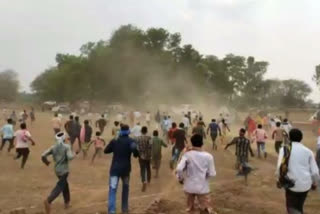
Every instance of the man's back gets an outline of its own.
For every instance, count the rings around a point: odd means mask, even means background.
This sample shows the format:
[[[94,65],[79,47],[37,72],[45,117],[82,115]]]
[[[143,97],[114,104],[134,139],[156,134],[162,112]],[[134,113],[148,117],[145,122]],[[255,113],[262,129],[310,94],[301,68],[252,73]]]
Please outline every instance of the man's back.
[[[294,180],[295,182],[295,186],[290,190],[297,192],[303,192],[307,191],[311,188],[312,182],[312,176],[319,173],[319,169],[318,168],[313,154],[311,150],[306,147],[302,144],[293,142],[292,145],[291,155],[290,156],[288,168],[289,168],[288,173],[288,177]],[[283,149],[281,149],[280,152],[280,157],[283,156]]]
[[[151,138],[150,136],[143,135],[139,137],[136,140],[139,153],[141,159],[146,160],[150,160],[151,158],[152,149]]]
[[[185,184],[184,185],[184,190],[189,193],[200,194],[206,194],[210,192],[208,181],[208,177],[215,177],[216,173],[214,165],[214,160],[212,155],[206,152],[202,151],[196,151],[192,150],[192,151],[187,152],[183,155],[182,159],[177,168],[178,172],[180,168],[185,168],[186,172]]]
[[[175,140],[175,147],[181,151],[185,148],[186,134],[184,130],[182,129],[178,129],[174,132],[173,137]]]
[[[138,153],[136,145],[133,139],[132,139],[127,136],[120,136],[119,138],[112,140],[106,148],[105,147],[104,153],[108,154],[109,153],[113,153],[112,166],[111,164],[110,173],[113,176],[127,176],[130,174],[131,170],[131,154],[133,153],[136,158],[138,155]]]
[[[213,134],[217,134],[220,129],[219,125],[215,122],[211,122],[213,123],[210,123],[209,127],[210,129],[210,133]]]

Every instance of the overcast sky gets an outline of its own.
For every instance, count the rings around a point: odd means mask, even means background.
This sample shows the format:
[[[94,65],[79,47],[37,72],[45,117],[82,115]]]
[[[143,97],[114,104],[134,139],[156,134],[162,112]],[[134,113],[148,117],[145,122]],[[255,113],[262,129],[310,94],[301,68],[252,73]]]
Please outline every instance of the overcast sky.
[[[55,65],[55,56],[57,52],[77,54],[81,45],[89,41],[97,41],[101,39],[107,40],[113,31],[121,25],[130,23],[144,29],[151,27],[163,27],[172,32],[181,32],[183,39],[183,43],[190,43],[203,54],[212,54],[222,57],[229,52],[246,56],[252,55],[258,60],[264,60],[270,62],[267,78],[294,78],[306,81],[313,87],[314,91],[312,95],[313,99],[320,101],[320,93],[311,79],[316,65],[320,63],[320,0],[314,0],[157,0],[17,0],[0,0],[0,70],[10,67],[19,73],[23,89],[29,90],[29,84],[36,76],[49,66]]]

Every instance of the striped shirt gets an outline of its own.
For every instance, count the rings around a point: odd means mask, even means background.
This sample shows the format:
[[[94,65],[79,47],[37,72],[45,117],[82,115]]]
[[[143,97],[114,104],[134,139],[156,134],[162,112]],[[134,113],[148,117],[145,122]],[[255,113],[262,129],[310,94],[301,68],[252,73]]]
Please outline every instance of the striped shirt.
[[[235,151],[236,156],[241,157],[249,157],[249,151],[253,156],[253,152],[251,148],[250,142],[251,141],[244,137],[236,137],[225,147],[227,148],[232,145],[236,145],[236,153]]]
[[[143,135],[141,136],[136,138],[137,145],[140,157],[140,159],[147,160],[151,160],[152,152],[152,146],[151,137],[149,136]]]

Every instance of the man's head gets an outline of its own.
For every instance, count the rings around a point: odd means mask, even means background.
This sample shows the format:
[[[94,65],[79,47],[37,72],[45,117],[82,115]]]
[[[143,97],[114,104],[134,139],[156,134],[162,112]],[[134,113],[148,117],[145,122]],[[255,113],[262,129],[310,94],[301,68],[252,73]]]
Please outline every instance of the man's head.
[[[74,118],[73,114],[72,116],[71,114],[69,117],[70,120],[73,120]]]
[[[58,113],[54,113],[54,117],[58,117]]]
[[[203,145],[203,137],[200,135],[196,134],[191,137],[191,142],[193,147],[197,147],[201,148]]]
[[[258,129],[262,129],[262,125],[260,123],[258,126]]]
[[[21,123],[20,126],[21,129],[24,130],[28,127],[27,126],[26,123]]]
[[[212,122],[216,122],[216,119],[212,119]]]
[[[12,124],[12,122],[13,122],[11,118],[10,117],[7,121],[8,124]]]
[[[276,127],[280,127],[281,125],[280,121],[279,123],[278,121],[276,124]]]
[[[188,117],[188,115],[186,114],[183,116]]]
[[[89,125],[89,121],[87,120],[85,120],[84,123],[85,125]]]
[[[177,126],[177,125],[174,121],[172,124],[172,128],[176,128]]]
[[[101,118],[104,118],[106,116],[103,114],[102,113]]]
[[[160,136],[159,135],[159,132],[156,130],[153,131],[153,136],[156,137]]]
[[[141,130],[141,132],[143,135],[147,134],[148,130],[149,129],[145,126],[143,126]]]
[[[292,129],[289,133],[289,135],[290,141],[295,142],[301,142],[303,138],[303,133],[298,129]]]
[[[97,131],[96,134],[97,137],[100,137],[101,136],[101,132]]]
[[[115,121],[114,124],[116,127],[119,126],[119,122],[117,121]]]
[[[288,119],[286,118],[282,121],[285,123],[289,122],[288,121]]]
[[[179,126],[179,128],[183,129],[184,127],[184,123],[180,123]]]
[[[128,131],[129,130],[129,126],[125,124],[123,124],[121,128],[121,131]]]
[[[239,136],[244,137],[246,133],[246,130],[243,128],[241,128],[239,132]]]
[[[77,115],[75,118],[75,121],[79,122],[79,117]]]
[[[167,116],[164,116],[164,120],[167,120]]]
[[[65,141],[65,136],[64,132],[60,132],[55,135],[57,136],[55,136],[58,143],[64,143]]]

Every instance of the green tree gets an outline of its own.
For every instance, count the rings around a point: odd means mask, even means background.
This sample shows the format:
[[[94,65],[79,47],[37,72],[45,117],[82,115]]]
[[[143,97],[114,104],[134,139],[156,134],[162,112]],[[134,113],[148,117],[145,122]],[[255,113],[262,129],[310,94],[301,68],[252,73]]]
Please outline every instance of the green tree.
[[[9,69],[1,72],[0,73],[0,99],[4,101],[13,101],[17,98],[19,86],[18,76],[16,72],[12,70]]]

